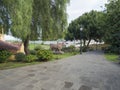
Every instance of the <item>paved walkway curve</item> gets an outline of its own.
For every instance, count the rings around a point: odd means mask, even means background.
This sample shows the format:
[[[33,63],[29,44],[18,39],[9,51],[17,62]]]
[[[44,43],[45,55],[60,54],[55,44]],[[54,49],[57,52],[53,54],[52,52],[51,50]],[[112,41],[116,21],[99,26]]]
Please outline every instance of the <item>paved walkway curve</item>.
[[[74,56],[64,59],[52,62],[48,62],[38,65],[29,66],[20,68],[5,70],[0,70],[0,90],[120,90],[120,66],[105,60],[104,56],[102,52],[95,51],[93,52],[88,52],[81,55],[78,55]]]

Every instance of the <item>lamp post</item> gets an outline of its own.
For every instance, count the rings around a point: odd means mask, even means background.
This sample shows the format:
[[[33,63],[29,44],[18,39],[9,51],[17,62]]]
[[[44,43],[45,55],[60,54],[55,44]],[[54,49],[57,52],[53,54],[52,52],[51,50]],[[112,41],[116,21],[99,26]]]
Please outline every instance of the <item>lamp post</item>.
[[[82,54],[82,40],[81,36],[83,35],[81,33],[83,29],[81,26],[80,31],[80,54]]]

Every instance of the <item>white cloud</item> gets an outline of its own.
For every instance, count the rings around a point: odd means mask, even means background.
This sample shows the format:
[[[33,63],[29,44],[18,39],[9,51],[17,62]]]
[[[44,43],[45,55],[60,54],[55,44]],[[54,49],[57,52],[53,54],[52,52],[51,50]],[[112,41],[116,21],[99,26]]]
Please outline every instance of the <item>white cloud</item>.
[[[107,0],[71,0],[70,2],[70,6],[69,4],[67,8],[68,16],[68,22],[72,22],[70,21],[73,20],[80,16],[81,15],[86,12],[88,12],[92,10],[99,10],[99,11],[103,9],[104,8],[101,8],[102,5],[103,7],[106,2],[107,4]]]

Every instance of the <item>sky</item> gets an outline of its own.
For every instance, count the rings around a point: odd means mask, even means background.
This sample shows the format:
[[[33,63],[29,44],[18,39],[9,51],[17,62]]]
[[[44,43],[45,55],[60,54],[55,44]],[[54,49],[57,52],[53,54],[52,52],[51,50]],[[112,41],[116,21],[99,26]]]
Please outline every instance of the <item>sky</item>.
[[[107,3],[107,0],[70,0],[70,3],[67,8],[68,18],[68,23],[69,23],[73,20],[77,18],[83,14],[83,13],[88,12],[92,10],[96,10],[100,11],[104,9],[104,4]],[[5,40],[14,40],[14,37],[6,35],[5,34],[5,38],[4,36]]]
[[[92,10],[96,10],[100,11],[104,9],[104,6],[106,2],[107,4],[107,0],[70,0],[70,3],[67,8],[68,18],[68,23],[69,23],[73,20],[77,18],[83,14],[83,13],[88,12]]]

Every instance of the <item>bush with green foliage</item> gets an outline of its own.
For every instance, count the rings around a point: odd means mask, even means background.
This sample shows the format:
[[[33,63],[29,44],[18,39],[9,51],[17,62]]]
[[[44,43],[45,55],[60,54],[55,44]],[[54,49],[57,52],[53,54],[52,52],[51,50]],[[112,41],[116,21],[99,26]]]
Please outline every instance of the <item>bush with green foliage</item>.
[[[53,54],[52,51],[48,50],[39,50],[37,53],[38,60],[45,61],[51,60],[53,58]]]
[[[25,56],[26,57],[24,53],[17,53],[15,56],[16,61],[20,62],[25,60]]]
[[[82,52],[87,52],[88,51],[88,47],[84,46],[82,48]]]
[[[106,50],[106,52],[120,54],[120,20],[119,22],[120,18],[120,0],[109,0],[108,4],[106,4],[106,15],[105,13],[106,17],[105,16],[106,20],[106,24],[107,23],[104,28],[106,29],[106,36],[104,37],[105,41],[105,43],[110,44],[108,45],[112,45]]]
[[[111,53],[120,54],[120,47],[114,46],[110,46],[104,49],[105,54],[106,53]]]
[[[37,53],[37,51],[35,50],[30,50],[30,54],[32,55],[36,55]]]
[[[44,45],[44,42],[42,42],[41,45]]]
[[[72,52],[72,55],[77,55],[78,53],[78,51],[74,52]]]
[[[44,48],[39,45],[40,46],[36,46],[34,50],[36,51],[40,50],[44,50]]]
[[[37,58],[35,55],[28,55],[26,56],[24,61],[29,63],[34,61],[38,59]]]
[[[62,48],[62,51],[67,52],[76,52],[76,49],[74,45],[70,45],[72,46]]]
[[[12,55],[12,53],[6,50],[1,50],[0,53],[0,63],[6,62],[8,58]]]

